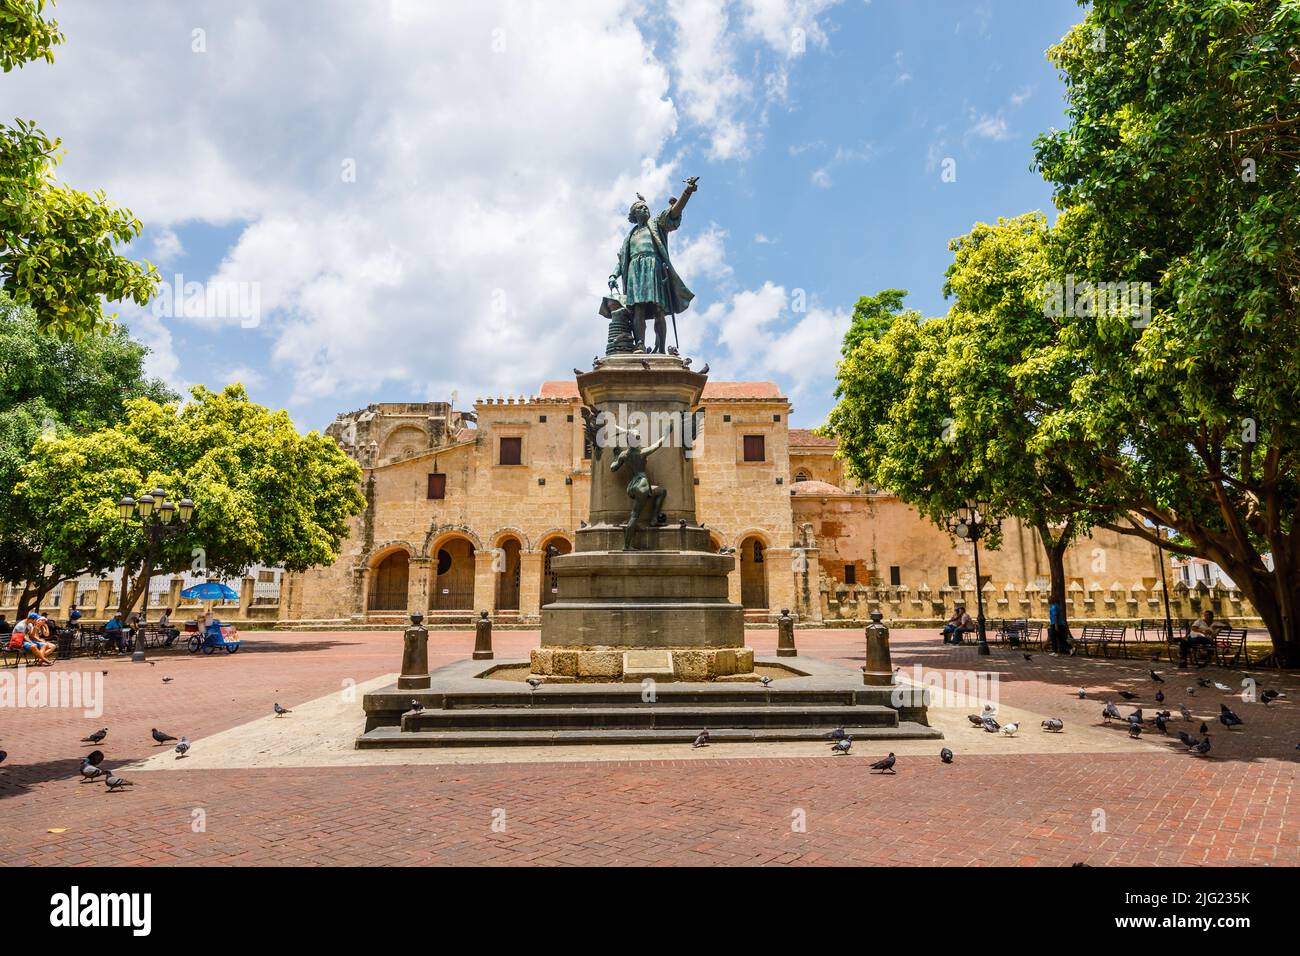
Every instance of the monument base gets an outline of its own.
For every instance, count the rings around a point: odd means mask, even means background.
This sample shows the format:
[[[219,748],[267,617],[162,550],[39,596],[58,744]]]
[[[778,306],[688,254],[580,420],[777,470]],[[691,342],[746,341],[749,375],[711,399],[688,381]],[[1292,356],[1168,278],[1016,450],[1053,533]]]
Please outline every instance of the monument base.
[[[566,678],[580,682],[604,683],[611,682],[638,682],[649,677],[659,681],[711,681],[723,678],[758,680],[754,673],[754,651],[747,647],[672,647],[634,648],[584,645],[535,648],[530,652],[531,672],[539,676]]]

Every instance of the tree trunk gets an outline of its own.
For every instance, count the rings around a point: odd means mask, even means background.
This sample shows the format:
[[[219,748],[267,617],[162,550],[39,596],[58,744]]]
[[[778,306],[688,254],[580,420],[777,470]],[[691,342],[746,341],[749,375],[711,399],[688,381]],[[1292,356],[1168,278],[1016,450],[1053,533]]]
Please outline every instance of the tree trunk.
[[[1057,604],[1060,609],[1062,635],[1067,638],[1070,636],[1066,598],[1066,578],[1064,566],[1064,556],[1072,537],[1069,524],[1057,537],[1053,537],[1046,523],[1039,522],[1035,526],[1048,558],[1049,574],[1049,609],[1051,604]],[[1049,613],[1048,630],[1051,635],[1051,622]]]

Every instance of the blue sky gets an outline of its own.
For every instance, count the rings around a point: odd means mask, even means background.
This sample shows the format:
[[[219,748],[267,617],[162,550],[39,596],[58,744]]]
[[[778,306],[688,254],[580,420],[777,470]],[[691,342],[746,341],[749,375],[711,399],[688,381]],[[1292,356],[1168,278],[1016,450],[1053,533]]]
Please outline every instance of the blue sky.
[[[1066,0],[943,2],[939,0],[750,0],[566,5],[485,2],[470,5],[230,2],[192,3],[63,0],[55,10],[68,39],[52,66],[33,64],[0,80],[0,110],[36,119],[69,150],[61,174],[76,186],[104,189],[147,224],[133,252],[156,263],[162,275],[258,292],[257,319],[121,309],[133,332],[154,349],[150,366],[178,387],[243,380],[256,400],[289,410],[302,428],[324,428],[337,413],[377,401],[410,401],[533,393],[543,379],[567,376],[602,349],[605,332],[595,311],[636,191],[661,206],[686,174],[701,177],[673,249],[679,270],[698,297],[679,323],[685,352],[711,364],[714,377],[776,380],[795,402],[794,425],[816,425],[830,408],[838,340],[857,296],[891,287],[908,288],[912,307],[938,315],[949,240],[977,221],[1051,207],[1049,189],[1030,168],[1034,135],[1062,121],[1062,86],[1043,54],[1083,13]],[[956,181],[941,181],[945,159],[955,162]]]

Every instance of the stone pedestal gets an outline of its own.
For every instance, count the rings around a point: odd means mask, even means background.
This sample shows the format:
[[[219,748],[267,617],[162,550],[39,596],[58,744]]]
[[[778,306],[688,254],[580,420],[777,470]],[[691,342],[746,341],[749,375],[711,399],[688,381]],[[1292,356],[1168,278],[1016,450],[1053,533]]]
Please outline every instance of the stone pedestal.
[[[590,681],[622,681],[625,655],[631,650],[668,651],[677,680],[701,680],[753,672],[753,652],[744,647],[743,608],[729,599],[728,576],[734,567],[734,557],[711,552],[708,532],[696,521],[693,462],[689,452],[694,440],[693,408],[698,402],[706,379],[672,356],[616,355],[576,379],[584,402],[601,414],[593,444],[590,525],[576,531],[574,552],[552,558],[551,567],[559,585],[555,600],[541,608],[541,647],[531,655],[534,673]],[[647,478],[665,491],[660,526],[637,528],[630,550],[624,550],[624,527],[633,503],[626,490],[632,475],[628,466],[614,473],[610,465],[628,441],[650,446],[667,432],[665,444],[647,458]],[[621,429],[636,430],[636,438]]]

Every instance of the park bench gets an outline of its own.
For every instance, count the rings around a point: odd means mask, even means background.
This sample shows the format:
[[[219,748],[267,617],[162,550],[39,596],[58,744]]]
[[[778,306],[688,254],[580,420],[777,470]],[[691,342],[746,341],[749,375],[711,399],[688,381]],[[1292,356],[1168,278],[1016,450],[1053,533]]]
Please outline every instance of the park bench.
[[[1214,649],[1216,662],[1222,666],[1236,666],[1237,662],[1246,654],[1246,643],[1247,629],[1243,627],[1228,627],[1219,631],[1215,638]]]
[[[995,622],[996,628],[997,640],[1012,646],[1041,646],[1042,640],[1042,623],[1032,623],[1027,619],[1000,619]]]
[[[1124,649],[1124,643],[1127,628],[1101,625],[1086,625],[1079,636],[1074,639],[1076,646],[1081,650],[1090,655],[1092,647],[1100,647],[1103,657],[1108,656],[1107,647],[1112,644],[1118,644],[1122,654]]]

